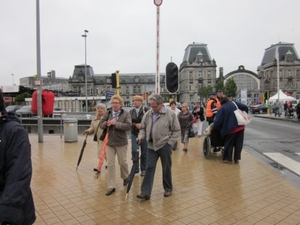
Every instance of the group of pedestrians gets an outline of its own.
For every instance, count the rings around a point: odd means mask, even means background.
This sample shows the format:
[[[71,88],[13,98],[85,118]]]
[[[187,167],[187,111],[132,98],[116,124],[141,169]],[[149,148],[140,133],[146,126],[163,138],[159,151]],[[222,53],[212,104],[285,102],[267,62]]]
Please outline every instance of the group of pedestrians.
[[[99,137],[105,129],[108,135],[108,140],[106,148],[107,174],[107,184],[108,188],[105,195],[109,196],[116,191],[116,172],[115,157],[117,157],[120,168],[120,174],[124,187],[129,183],[129,173],[127,159],[127,148],[128,144],[127,135],[127,131],[131,131],[131,151],[132,159],[140,158],[135,172],[140,174],[143,178],[141,189],[141,193],[137,195],[137,198],[146,200],[150,199],[153,185],[156,167],[158,159],[160,158],[162,165],[164,197],[171,196],[173,190],[171,166],[172,166],[172,152],[177,146],[175,145],[180,137],[184,152],[188,152],[189,134],[192,130],[197,137],[201,137],[203,124],[206,115],[206,119],[209,124],[214,123],[213,130],[220,130],[221,136],[225,141],[223,161],[228,162],[232,161],[237,162],[240,160],[240,154],[243,143],[244,126],[238,126],[233,112],[236,108],[223,94],[221,90],[216,93],[212,93],[206,105],[205,111],[201,103],[197,102],[193,110],[190,112],[187,103],[182,103],[181,110],[178,109],[175,101],[170,103],[170,108],[164,105],[162,96],[155,94],[151,94],[148,99],[149,108],[144,106],[142,96],[133,96],[133,102],[134,108],[129,111],[123,110],[124,101],[120,96],[114,95],[111,99],[112,107],[106,110],[104,104],[97,106],[97,113],[95,118],[91,123],[91,127],[84,132],[86,134],[94,134],[96,138],[98,151],[97,156],[101,153],[102,144]],[[236,106],[243,110],[248,111],[238,102]]]
[[[238,102],[234,102],[231,96],[225,96],[222,91],[223,90],[218,90],[218,93],[212,92],[206,106],[206,117],[208,124],[212,126],[212,131],[211,135],[214,135],[214,139],[222,139],[224,144],[224,148],[222,160],[225,163],[238,163],[241,158],[241,153],[243,146],[244,136],[244,132],[245,126],[238,125],[238,123],[234,113],[235,110],[239,109],[248,113],[248,107],[245,105]],[[213,151],[219,151],[215,146]]]
[[[176,115],[171,108],[168,108],[163,105],[163,98],[159,95],[153,94],[148,97],[150,108],[144,106],[142,96],[133,96],[133,102],[134,108],[129,111],[123,110],[124,102],[121,96],[115,95],[111,97],[112,108],[106,109],[103,104],[97,105],[97,113],[91,124],[90,128],[84,131],[84,134],[94,134],[94,140],[97,141],[98,155],[99,156],[102,148],[102,144],[99,138],[105,129],[108,135],[108,139],[106,147],[107,175],[107,184],[108,188],[105,195],[109,196],[116,191],[116,172],[115,157],[117,157],[120,168],[120,175],[125,187],[129,181],[129,173],[127,159],[127,148],[128,144],[127,131],[131,131],[131,148],[132,158],[136,158],[140,158],[136,172],[137,173],[141,172],[141,176],[144,177],[141,189],[141,193],[137,197],[141,199],[149,199],[151,195],[156,167],[158,158],[160,158],[162,163],[164,196],[167,197],[171,195],[173,190],[171,169],[172,163],[172,149],[175,143],[180,136],[180,126]],[[139,149],[141,149],[141,155],[139,156]]]
[[[277,99],[274,103],[273,106],[273,111],[274,115],[280,117],[282,114],[282,109],[284,113],[285,118],[286,117],[294,117],[294,114],[296,114],[298,120],[300,120],[300,100],[298,100],[297,105],[294,107],[291,101],[285,101],[285,103],[282,102]]]

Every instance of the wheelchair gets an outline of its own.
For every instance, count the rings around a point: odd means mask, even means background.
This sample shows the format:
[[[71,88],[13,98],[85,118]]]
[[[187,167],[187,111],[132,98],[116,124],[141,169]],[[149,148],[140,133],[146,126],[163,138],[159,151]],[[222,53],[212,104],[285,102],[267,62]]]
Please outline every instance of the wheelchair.
[[[212,130],[210,134],[205,137],[203,143],[203,156],[207,159],[208,159],[210,154],[215,154],[220,152],[223,156],[224,154],[224,145],[225,139],[224,141],[221,137],[220,131],[218,130]]]

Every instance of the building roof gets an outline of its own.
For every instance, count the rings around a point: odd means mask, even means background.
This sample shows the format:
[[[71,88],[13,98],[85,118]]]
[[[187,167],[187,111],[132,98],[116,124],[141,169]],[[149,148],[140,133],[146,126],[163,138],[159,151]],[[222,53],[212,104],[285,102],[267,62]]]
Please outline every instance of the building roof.
[[[278,48],[279,57],[279,61],[280,61],[284,60],[284,56],[287,54],[292,54],[295,56],[295,60],[299,60],[299,57],[293,43],[288,43],[280,42],[278,43],[269,47],[270,48],[265,49],[265,51],[261,64],[261,66],[274,62],[275,59],[276,61],[276,52]]]
[[[193,44],[189,44],[185,50],[184,59],[183,57],[183,62],[194,62],[196,58],[197,54],[199,57],[199,55],[203,56],[203,62],[212,61],[212,59],[210,55],[209,51],[207,47],[207,44],[201,43],[197,43],[193,42]]]

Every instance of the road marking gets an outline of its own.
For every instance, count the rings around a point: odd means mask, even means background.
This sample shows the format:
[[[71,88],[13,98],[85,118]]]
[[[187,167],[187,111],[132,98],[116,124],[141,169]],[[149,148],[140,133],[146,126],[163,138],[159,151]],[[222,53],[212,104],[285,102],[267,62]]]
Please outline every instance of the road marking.
[[[280,153],[263,153],[271,159],[275,161],[281,165],[299,175],[300,175],[300,163]]]

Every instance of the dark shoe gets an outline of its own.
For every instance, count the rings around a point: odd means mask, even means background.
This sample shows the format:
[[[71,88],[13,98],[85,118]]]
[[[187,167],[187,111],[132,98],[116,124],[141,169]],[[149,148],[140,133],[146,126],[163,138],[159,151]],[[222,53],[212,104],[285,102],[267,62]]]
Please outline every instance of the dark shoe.
[[[235,164],[239,164],[239,160],[235,160],[234,162]]]
[[[115,192],[115,188],[109,188],[106,193],[106,196],[108,196]]]
[[[98,168],[93,168],[94,173],[95,172],[98,172]]]
[[[187,148],[183,148],[183,151],[187,152]]]
[[[232,161],[226,160],[222,160],[223,163],[232,164]]]
[[[151,197],[144,194],[140,193],[142,194],[137,195],[136,197],[140,199],[149,200],[150,198]]]
[[[127,186],[127,185],[129,182],[129,175],[127,178],[123,180],[123,186]]]
[[[134,173],[139,173],[139,169],[138,169],[134,171],[136,172]]]
[[[147,171],[142,171],[141,174],[141,176],[145,176],[146,172]]]
[[[164,197],[168,197],[171,196],[172,192],[173,191],[165,191],[164,193]]]

